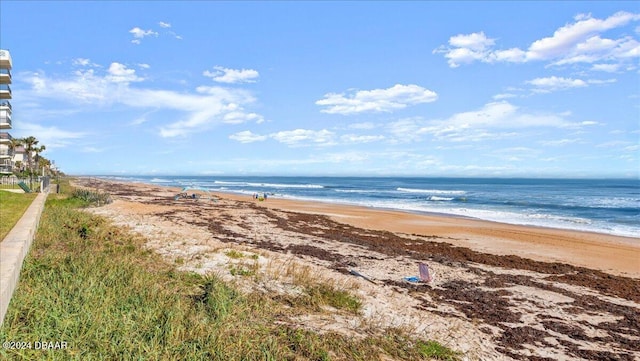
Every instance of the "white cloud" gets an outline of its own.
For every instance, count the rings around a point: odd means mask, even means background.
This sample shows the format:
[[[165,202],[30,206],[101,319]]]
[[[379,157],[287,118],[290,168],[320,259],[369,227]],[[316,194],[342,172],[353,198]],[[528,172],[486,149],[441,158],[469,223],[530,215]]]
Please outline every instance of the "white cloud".
[[[576,143],[582,140],[575,138],[571,139],[565,138],[563,139],[556,140],[540,141],[539,143],[544,146],[549,147],[557,147],[575,143]]]
[[[175,32],[170,30],[165,30],[165,34],[167,34],[171,36],[176,39],[181,40],[183,39],[183,37]],[[164,29],[168,29],[172,27],[171,23],[163,22],[162,21],[158,23],[160,27]]]
[[[605,62],[609,64],[622,64],[640,56],[640,43],[628,35],[617,39],[602,38],[600,34],[612,29],[626,26],[631,22],[640,20],[640,15],[626,12],[618,12],[605,19],[594,18],[590,15],[581,14],[575,17],[573,22],[557,29],[552,36],[546,37],[532,42],[526,50],[515,48],[504,50],[494,50],[495,40],[487,37],[483,32],[467,34],[461,34],[453,36],[449,39],[449,46],[439,46],[433,53],[443,53],[448,60],[449,66],[453,68],[478,61],[487,63],[500,62],[507,62],[520,63],[535,61],[549,61],[553,65]]]
[[[536,41],[531,44],[527,52],[527,58],[533,60],[544,60],[560,58],[573,55],[574,56],[581,53],[586,54],[590,53],[590,47],[588,43],[593,35],[618,27],[623,26],[632,21],[636,21],[640,19],[640,15],[623,12],[619,12],[606,19],[596,19],[588,15],[581,14],[575,17],[576,23],[565,25],[554,32],[553,36],[541,39]]]
[[[601,124],[595,121],[584,121],[580,123],[578,123],[582,126],[588,126],[599,125]]]
[[[231,139],[243,143],[248,143],[272,139],[291,147],[310,146],[322,146],[335,145],[335,133],[325,129],[320,130],[298,129],[290,130],[276,132],[265,135],[256,134],[250,131],[244,131],[233,134],[228,137]]]
[[[330,145],[334,144],[334,133],[325,129],[317,131],[316,130],[298,129],[288,131],[282,131],[268,135],[275,140],[289,146],[321,145]]]
[[[31,84],[31,88],[25,96],[33,98],[51,98],[78,105],[105,105],[122,104],[130,107],[157,110],[167,109],[177,111],[181,116],[169,123],[160,126],[159,133],[162,137],[184,136],[199,131],[205,131],[217,124],[225,123],[262,122],[263,118],[258,114],[246,111],[244,107],[254,102],[254,97],[244,90],[202,86],[197,88],[195,93],[187,93],[163,90],[148,89],[141,86],[130,88],[130,82],[142,82],[144,79],[136,75],[135,70],[114,61],[109,67],[107,71],[101,74],[92,69],[74,72],[71,76],[62,78],[49,78],[43,72],[25,75],[22,79]],[[141,124],[150,120],[146,115],[141,118],[134,120],[132,124]]]
[[[495,100],[499,100],[511,98],[517,97],[517,95],[510,93],[503,93],[501,94],[497,94],[492,97]]]
[[[410,105],[433,102],[437,99],[437,94],[432,91],[416,85],[404,85],[398,84],[394,86],[386,89],[360,90],[351,95],[331,93],[326,94],[323,99],[316,101],[316,105],[325,106],[321,111],[325,113],[334,114],[351,114],[363,112],[389,112],[393,110],[402,109]]]
[[[73,59],[73,65],[75,65],[86,66],[90,64],[90,60],[86,58],[75,58],[77,59]]]
[[[221,67],[222,66],[214,66],[215,72],[211,72],[207,70],[203,72],[203,75],[212,79],[217,82],[232,84],[239,83],[251,83],[255,82],[255,79],[259,77],[258,71],[251,69],[240,69],[240,70]]]
[[[366,143],[378,141],[381,141],[385,139],[385,136],[381,135],[365,135],[349,134],[345,134],[347,135],[342,135],[340,138],[343,143]]]
[[[149,69],[150,67],[150,65],[145,63],[141,63],[137,64],[139,68],[144,69]]]
[[[98,64],[91,62],[91,60],[87,58],[76,58],[72,60],[72,65],[76,66],[89,67],[100,67]]]
[[[448,62],[451,67],[457,67],[462,63],[471,63],[475,61],[485,59],[488,55],[488,49],[496,43],[494,39],[487,38],[484,32],[479,32],[465,35],[461,34],[451,37],[448,44],[454,48],[445,51],[444,48],[437,49],[436,52],[445,52],[445,57],[449,58]]]
[[[144,115],[142,116],[137,118],[133,120],[130,124],[131,125],[139,125],[144,123],[148,121],[149,119]]]
[[[457,113],[446,119],[425,120],[421,118],[411,118],[399,120],[388,125],[388,132],[394,136],[393,142],[413,142],[420,141],[427,135],[438,141],[461,142],[474,142],[510,138],[519,136],[516,130],[531,128],[544,128],[579,129],[585,126],[593,125],[591,121],[579,123],[569,121],[564,118],[569,114],[535,113],[522,111],[516,106],[506,101],[486,103],[481,109]]]
[[[604,80],[596,79],[590,79],[586,81],[590,84],[592,84],[599,85],[617,83],[617,79],[613,78],[611,79],[602,79]]]
[[[248,122],[253,121],[259,124],[263,122],[264,120],[262,116],[256,113],[247,113],[240,109],[236,111],[231,111],[227,113],[223,116],[224,123],[233,124],[239,124]]]
[[[94,74],[94,69],[83,71],[74,71],[72,78],[55,79],[49,78],[42,72],[37,72],[26,74],[21,78],[31,85],[31,92],[37,97],[57,98],[68,101],[78,101],[86,103],[106,101],[109,88],[114,86],[108,83],[105,79]]]
[[[167,137],[185,136],[194,132],[206,130],[218,123],[232,123],[237,124],[253,120],[260,122],[262,117],[254,113],[246,113],[242,105],[253,103],[255,100],[248,92],[217,87],[198,87],[197,91],[203,95],[184,95],[165,91],[161,94],[156,91],[147,91],[138,97],[138,102],[148,100],[148,106],[156,106],[163,107],[164,101],[172,103],[171,108],[186,111],[186,118],[182,119],[160,128],[160,136]]]
[[[230,135],[229,137],[230,139],[235,140],[241,143],[250,143],[254,142],[263,141],[267,139],[268,138],[267,136],[255,134],[250,131],[243,131]]]
[[[131,42],[135,44],[140,44],[142,39],[149,36],[158,36],[158,33],[152,30],[144,30],[138,27],[134,27],[128,32],[132,34],[134,38]]]
[[[504,50],[498,50],[492,53],[488,53],[489,59],[498,62],[507,62],[520,63],[526,61],[527,53],[521,49],[515,48]]]
[[[410,118],[406,119],[402,119],[391,123],[387,126],[387,130],[395,137],[393,141],[396,142],[409,142],[418,141],[422,136],[419,131],[426,123],[420,118]]]
[[[609,73],[614,73],[620,70],[620,69],[622,65],[620,64],[593,64],[593,66],[591,66],[591,70],[596,71],[603,71]]]
[[[449,41],[450,45],[461,48],[467,48],[474,51],[482,51],[496,43],[494,39],[487,38],[484,32],[479,32],[466,35],[461,34],[451,37]]]
[[[45,145],[48,150],[70,146],[72,146],[76,143],[78,139],[82,139],[88,135],[82,132],[62,130],[54,126],[47,127],[37,124],[31,123],[19,122],[19,124],[16,128],[17,133],[21,136],[33,136],[39,140],[39,144]]]
[[[113,62],[110,66],[108,70],[108,75],[105,79],[112,82],[117,83],[121,83],[138,82],[144,80],[143,78],[137,76],[134,69],[130,69],[121,63]]]
[[[617,140],[614,140],[602,143],[596,145],[596,147],[601,148],[612,148],[628,146],[631,143],[627,141]]]
[[[586,87],[588,83],[583,80],[579,79],[566,78],[562,77],[550,76],[552,77],[540,78],[536,78],[525,83],[535,86],[534,92],[549,92],[559,90],[563,90],[573,88]]]

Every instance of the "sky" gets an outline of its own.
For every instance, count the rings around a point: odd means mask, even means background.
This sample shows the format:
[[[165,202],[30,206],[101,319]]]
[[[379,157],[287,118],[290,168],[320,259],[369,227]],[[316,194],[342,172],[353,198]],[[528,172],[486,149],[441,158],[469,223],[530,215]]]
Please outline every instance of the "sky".
[[[299,2],[143,1],[137,2],[25,1],[0,0],[0,48],[9,50],[13,61],[13,137],[35,136],[48,149],[42,154],[68,175],[262,175],[482,177],[640,177],[640,2],[591,1],[491,2],[476,1],[342,2]]]

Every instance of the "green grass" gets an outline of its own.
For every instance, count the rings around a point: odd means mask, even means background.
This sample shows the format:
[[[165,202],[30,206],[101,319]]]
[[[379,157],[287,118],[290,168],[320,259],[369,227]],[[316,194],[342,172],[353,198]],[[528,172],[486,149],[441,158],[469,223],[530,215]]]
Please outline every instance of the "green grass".
[[[227,257],[234,259],[240,259],[244,257],[244,254],[238,251],[234,250],[230,250],[224,253],[228,256]]]
[[[5,237],[21,217],[37,195],[32,193],[27,194],[23,193],[15,193],[4,191],[0,191],[0,241]]]
[[[244,294],[212,275],[206,276],[180,271],[143,246],[145,240],[112,225],[104,219],[75,209],[86,204],[82,198],[50,195],[44,210],[34,244],[24,263],[19,285],[13,297],[0,334],[0,341],[26,341],[67,342],[67,349],[46,351],[31,349],[0,349],[0,359],[31,360],[327,360],[367,360],[380,359],[382,355],[397,359],[417,360],[439,358],[428,346],[430,342],[411,339],[399,331],[391,330],[383,336],[349,337],[335,333],[320,334],[294,326],[289,317],[314,311],[310,304],[326,304],[346,312],[354,312],[360,309],[360,303],[353,295],[330,284],[305,284],[299,307],[293,307],[274,296],[262,294]],[[440,345],[444,351],[436,351],[443,355],[453,355],[454,359],[456,354]]]
[[[417,349],[423,356],[439,360],[452,361],[458,360],[460,357],[460,353],[447,348],[438,343],[434,341],[419,341],[417,344]]]

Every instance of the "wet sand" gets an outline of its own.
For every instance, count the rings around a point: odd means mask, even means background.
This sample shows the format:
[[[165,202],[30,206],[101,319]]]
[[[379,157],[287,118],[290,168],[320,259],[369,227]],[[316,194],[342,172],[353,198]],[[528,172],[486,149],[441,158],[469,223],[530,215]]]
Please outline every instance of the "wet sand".
[[[640,360],[640,284],[637,239],[542,228],[516,226],[461,218],[414,214],[340,205],[272,199],[260,203],[249,196],[219,194],[208,200],[206,193],[199,199],[173,199],[178,189],[151,185],[124,183],[85,178],[76,180],[78,185],[107,192],[113,196],[114,203],[88,210],[146,237],[148,247],[182,270],[215,274],[246,292],[260,292],[279,300],[297,290],[289,274],[296,270],[304,270],[318,280],[329,280],[355,294],[363,303],[362,315],[348,315],[334,309],[292,317],[282,321],[290,325],[319,332],[337,332],[356,338],[366,334],[380,334],[391,328],[399,328],[418,338],[435,340],[462,353],[467,360]],[[434,276],[433,282],[411,284],[403,278],[417,274],[419,262],[427,263]],[[256,275],[248,278],[229,270],[247,267]],[[247,255],[240,258],[229,256],[231,250]],[[354,271],[369,278],[354,276]]]

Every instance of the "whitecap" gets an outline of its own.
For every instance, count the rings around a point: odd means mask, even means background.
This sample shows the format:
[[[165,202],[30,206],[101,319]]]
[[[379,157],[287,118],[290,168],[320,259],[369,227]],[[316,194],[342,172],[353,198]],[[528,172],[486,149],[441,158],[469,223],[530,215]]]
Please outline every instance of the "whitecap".
[[[451,195],[461,195],[466,194],[466,191],[462,190],[452,190],[430,189],[423,189],[407,188],[399,187],[396,191],[411,193],[424,193],[428,194]]]

